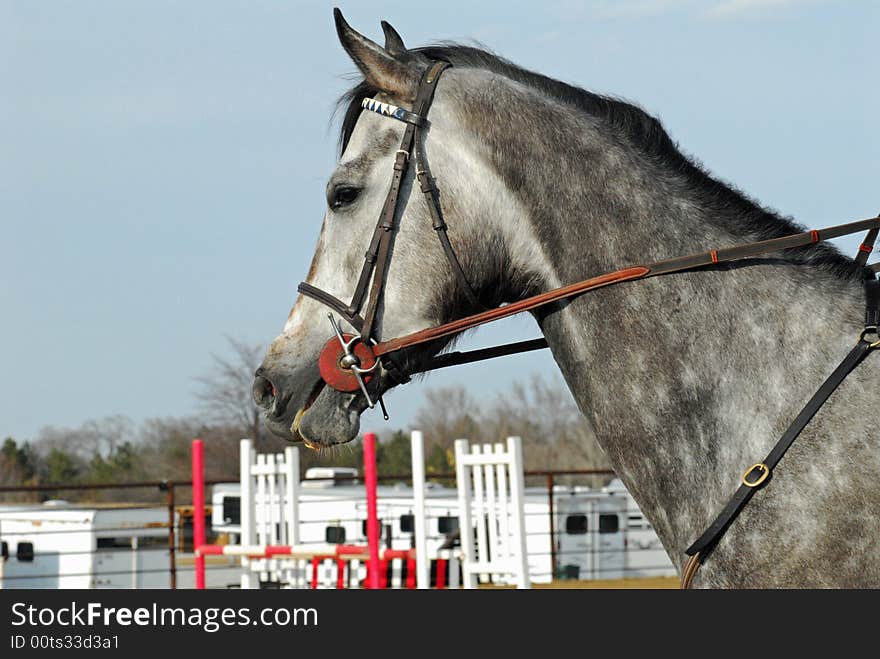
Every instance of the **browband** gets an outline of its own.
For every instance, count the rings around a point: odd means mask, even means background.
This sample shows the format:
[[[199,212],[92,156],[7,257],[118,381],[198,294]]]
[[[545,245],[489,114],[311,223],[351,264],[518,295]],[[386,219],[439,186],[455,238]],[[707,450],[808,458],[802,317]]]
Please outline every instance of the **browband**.
[[[421,127],[427,125],[427,120],[423,117],[415,113],[394,105],[382,102],[372,98],[364,98],[360,106],[364,109],[372,111],[384,116],[396,119],[400,121]]]

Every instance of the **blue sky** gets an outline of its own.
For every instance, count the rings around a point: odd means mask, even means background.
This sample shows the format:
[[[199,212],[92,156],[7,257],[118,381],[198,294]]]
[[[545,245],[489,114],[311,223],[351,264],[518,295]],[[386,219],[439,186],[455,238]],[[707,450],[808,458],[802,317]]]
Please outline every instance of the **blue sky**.
[[[336,40],[329,2],[212,1],[205,2],[0,1],[0,436],[33,437],[43,425],[76,425],[91,418],[123,413],[134,419],[191,413],[196,408],[194,377],[210,368],[212,353],[224,354],[226,334],[254,342],[269,342],[280,331],[313,252],[324,207],[324,183],[335,162],[336,132],[329,122],[335,99],[348,86],[353,67]],[[879,211],[877,34],[880,29],[880,3],[765,0],[607,0],[530,3],[452,1],[426,6],[408,2],[339,2],[352,26],[378,40],[380,18],[392,22],[411,46],[442,39],[477,40],[520,64],[589,89],[632,99],[660,118],[680,145],[717,175],[811,228],[866,217]],[[478,396],[493,396],[514,378],[556,370],[548,353],[441,372],[388,398],[395,427],[408,424],[428,388],[463,382]],[[528,318],[478,332],[468,346],[533,335],[533,322]],[[382,428],[379,416],[365,416],[365,427]]]

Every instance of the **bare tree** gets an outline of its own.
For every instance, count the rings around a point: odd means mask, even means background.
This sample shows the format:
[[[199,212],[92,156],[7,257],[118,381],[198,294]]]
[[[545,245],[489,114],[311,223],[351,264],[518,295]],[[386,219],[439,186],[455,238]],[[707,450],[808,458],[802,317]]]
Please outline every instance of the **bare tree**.
[[[210,422],[239,429],[243,437],[249,437],[259,444],[268,437],[261,418],[261,412],[253,400],[252,393],[253,374],[260,363],[264,350],[262,345],[252,345],[242,340],[226,336],[231,354],[226,358],[212,353],[213,367],[212,372],[196,377],[201,386],[196,395],[201,405],[202,411]]]
[[[84,422],[77,427],[68,427],[46,426],[40,429],[34,444],[38,451],[44,455],[55,449],[87,461],[95,456],[110,456],[120,444],[134,439],[137,432],[130,418],[123,415],[114,415]]]
[[[419,409],[416,416],[416,427],[432,430],[428,438],[430,444],[432,437],[448,439],[464,438],[479,439],[481,410],[479,406],[470,394],[461,386],[455,386],[429,390],[426,395],[426,402]]]
[[[417,412],[415,425],[425,431],[427,442],[449,447],[455,438],[466,438],[476,442],[497,442],[512,434],[523,437],[524,459],[527,469],[553,469],[608,468],[609,461],[597,443],[587,420],[582,416],[570,394],[561,382],[547,381],[535,374],[528,383],[513,382],[509,390],[486,402],[475,400],[462,386],[428,391],[424,406]]]

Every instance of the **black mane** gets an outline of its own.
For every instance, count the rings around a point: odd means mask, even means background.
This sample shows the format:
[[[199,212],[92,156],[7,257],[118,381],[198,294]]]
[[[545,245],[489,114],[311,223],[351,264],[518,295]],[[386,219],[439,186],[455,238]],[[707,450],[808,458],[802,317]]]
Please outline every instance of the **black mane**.
[[[484,49],[452,43],[411,49],[433,60],[446,60],[459,67],[488,70],[538,90],[544,94],[601,120],[611,129],[639,148],[657,162],[684,177],[699,192],[710,208],[731,212],[740,219],[742,232],[761,240],[784,236],[804,231],[804,226],[763,207],[736,188],[712,178],[700,165],[681,153],[660,122],[635,105],[615,98],[600,95],[522,68],[503,58]],[[786,250],[785,255],[794,262],[814,265],[846,279],[862,279],[872,275],[868,271],[827,243]],[[345,110],[339,137],[340,152],[345,150],[361,111],[360,101],[381,91],[362,81],[341,97],[338,105]]]

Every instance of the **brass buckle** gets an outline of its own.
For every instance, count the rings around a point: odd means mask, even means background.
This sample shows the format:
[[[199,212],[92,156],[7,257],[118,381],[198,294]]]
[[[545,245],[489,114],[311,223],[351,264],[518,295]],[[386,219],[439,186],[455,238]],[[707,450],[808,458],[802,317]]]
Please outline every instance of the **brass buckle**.
[[[880,337],[880,332],[878,332],[878,327],[870,326],[872,327],[867,327],[861,332],[860,337],[860,341],[865,341],[868,334],[874,334]],[[868,347],[870,349],[875,349],[880,347],[880,338],[878,340],[871,342]]]
[[[760,485],[769,477],[771,470],[765,463],[756,463],[747,469],[742,476],[742,484],[748,487],[756,487]],[[762,473],[757,479],[749,482],[748,477],[754,469],[759,469]]]

